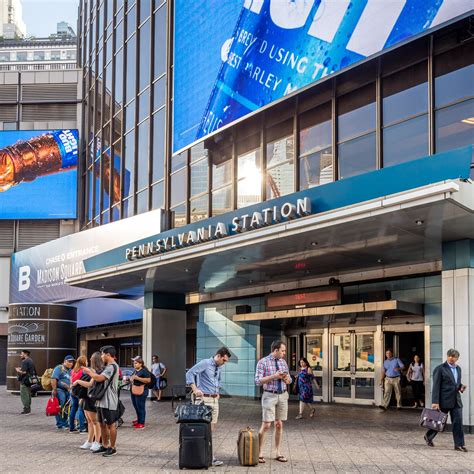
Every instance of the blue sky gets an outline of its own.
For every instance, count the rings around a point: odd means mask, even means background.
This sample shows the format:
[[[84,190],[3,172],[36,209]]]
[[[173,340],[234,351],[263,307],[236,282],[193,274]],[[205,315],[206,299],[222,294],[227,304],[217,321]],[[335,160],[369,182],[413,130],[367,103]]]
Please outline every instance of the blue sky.
[[[79,0],[21,0],[23,8],[23,19],[26,24],[28,36],[47,37],[51,34],[56,32],[56,24],[60,21],[65,21],[69,23],[77,33],[77,11]]]

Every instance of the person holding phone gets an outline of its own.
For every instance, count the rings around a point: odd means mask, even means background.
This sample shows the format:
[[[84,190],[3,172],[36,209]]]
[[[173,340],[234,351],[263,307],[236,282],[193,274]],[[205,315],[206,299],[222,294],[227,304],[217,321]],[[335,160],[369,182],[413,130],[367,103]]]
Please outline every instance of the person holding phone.
[[[463,404],[462,403],[461,394],[466,390],[466,386],[462,384],[461,380],[462,374],[461,369],[457,364],[460,354],[456,349],[449,349],[447,352],[447,360],[442,364],[435,368],[433,373],[432,396],[432,408],[450,414],[452,425],[452,429],[454,444],[454,450],[462,452],[468,452],[465,446],[462,411]],[[426,444],[430,447],[434,447],[433,440],[438,432],[430,429],[426,433],[424,437]]]

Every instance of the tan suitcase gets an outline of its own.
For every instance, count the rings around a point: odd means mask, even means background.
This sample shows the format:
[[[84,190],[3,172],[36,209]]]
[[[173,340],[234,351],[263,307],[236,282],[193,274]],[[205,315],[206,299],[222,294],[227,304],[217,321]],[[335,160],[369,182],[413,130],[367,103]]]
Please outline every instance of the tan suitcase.
[[[238,454],[239,461],[241,465],[246,466],[253,466],[258,465],[259,443],[258,432],[248,427],[245,429],[240,430],[237,442]]]

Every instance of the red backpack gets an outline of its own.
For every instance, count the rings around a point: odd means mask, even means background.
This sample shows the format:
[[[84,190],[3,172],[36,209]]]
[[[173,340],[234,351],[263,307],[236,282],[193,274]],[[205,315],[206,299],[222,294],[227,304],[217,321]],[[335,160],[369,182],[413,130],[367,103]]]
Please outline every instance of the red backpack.
[[[56,397],[51,397],[50,399],[49,397],[46,407],[46,416],[55,416],[59,414],[61,410],[61,409],[58,398]]]

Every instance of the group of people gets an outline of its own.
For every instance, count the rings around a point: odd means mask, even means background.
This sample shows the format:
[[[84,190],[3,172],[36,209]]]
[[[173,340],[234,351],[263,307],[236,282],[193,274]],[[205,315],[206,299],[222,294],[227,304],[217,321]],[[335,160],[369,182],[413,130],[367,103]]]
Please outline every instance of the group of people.
[[[61,365],[55,368],[52,375],[53,393],[63,404],[70,395],[72,400],[68,424],[59,414],[56,419],[58,430],[69,426],[69,431],[74,432],[76,414],[83,410],[88,426],[88,440],[80,447],[108,457],[116,454],[117,424],[124,410],[119,399],[119,368],[116,362],[116,352],[114,346],[104,346],[90,357],[90,366],[83,355],[76,360],[71,356],[67,356]],[[262,422],[259,431],[259,463],[266,463],[263,453],[268,430],[274,425],[274,438],[275,460],[284,463],[288,461],[281,451],[284,421],[288,419],[288,390],[293,381],[286,362],[286,345],[282,340],[272,341],[270,354],[258,361],[255,374],[255,384],[263,389],[261,400]],[[433,371],[432,408],[450,414],[453,425],[453,434],[455,450],[467,452],[464,442],[461,395],[466,388],[461,381],[461,369],[457,364],[459,352],[451,348],[447,353],[447,360]],[[212,408],[211,431],[216,430],[219,414],[219,404],[223,367],[232,356],[228,348],[222,346],[211,358],[202,360],[187,371],[186,382],[191,388],[194,403],[203,403]],[[137,430],[145,427],[145,404],[153,374],[157,380],[155,387],[156,395],[160,395],[159,377],[163,377],[166,368],[159,361],[154,355],[152,371],[147,369],[141,356],[133,358],[134,371],[130,378],[132,402],[138,417],[132,423]],[[310,417],[314,415],[312,386],[314,375],[307,360],[303,358],[299,362],[300,370],[298,374],[299,412],[297,419],[302,418],[305,405],[311,409]],[[391,351],[387,351],[383,377],[385,387],[384,410],[389,404],[392,387],[399,394],[397,378],[404,367],[402,363]],[[34,373],[34,365],[27,350],[21,354],[22,362],[17,370],[22,388],[27,377]],[[94,400],[89,389],[86,394],[78,395],[73,388],[79,386],[90,389],[95,383],[106,383],[105,393],[100,400]],[[417,355],[409,368],[410,380],[423,383],[424,377],[422,364]],[[27,390],[21,388],[21,397],[24,407],[22,414],[29,414],[31,410]],[[432,447],[437,431],[429,429],[424,438],[427,445]],[[214,457],[212,463],[214,467],[224,463]],[[79,417],[79,432],[82,425]]]

